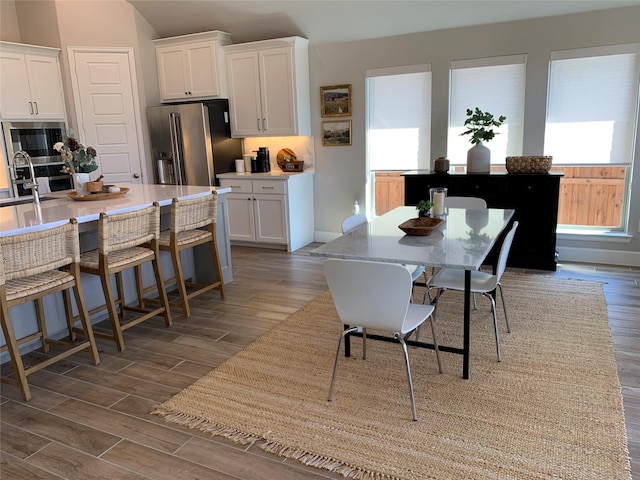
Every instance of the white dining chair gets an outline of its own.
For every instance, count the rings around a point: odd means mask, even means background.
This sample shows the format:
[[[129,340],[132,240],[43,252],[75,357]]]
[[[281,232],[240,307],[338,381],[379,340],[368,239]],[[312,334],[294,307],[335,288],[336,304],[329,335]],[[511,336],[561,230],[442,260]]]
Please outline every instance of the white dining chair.
[[[404,265],[365,261],[338,259],[328,259],[324,265],[325,275],[341,322],[348,327],[341,333],[338,344],[328,400],[332,402],[341,350],[345,336],[357,332],[362,333],[363,341],[363,358],[366,358],[366,328],[378,329],[394,333],[393,337],[402,345],[414,421],[417,420],[414,393],[406,342],[407,338],[428,319],[430,320],[436,356],[440,373],[442,369],[433,318],[435,308],[431,305],[426,305],[411,303],[412,287],[411,275]]]
[[[349,232],[362,225],[367,223],[367,217],[363,214],[355,214],[345,219],[342,223],[342,233],[344,234]],[[405,265],[411,274],[412,282],[416,282],[425,272],[425,267],[421,265]],[[425,286],[427,279],[425,275]]]
[[[487,204],[485,200],[481,198],[477,197],[450,196],[449,196],[445,198],[445,208],[455,208],[478,209],[487,209]]]
[[[504,312],[507,332],[510,333],[510,329],[505,301],[502,286],[500,281],[505,270],[508,256],[518,224],[516,220],[512,227],[505,237],[500,250],[496,267],[496,273],[492,274],[480,271],[471,271],[471,292],[481,294],[490,300],[493,319],[496,343],[497,358],[500,363],[501,355],[497,320],[496,305],[493,293],[497,288],[500,292]],[[439,299],[445,290],[451,290],[464,291],[465,285],[465,270],[450,268],[442,268],[429,280],[428,290],[438,289],[433,304],[437,305]]]
[[[445,208],[454,208],[477,209],[487,209],[487,204],[485,200],[479,197],[453,196],[449,196],[445,198]],[[474,309],[477,309],[477,304],[475,294],[473,296],[473,301]],[[436,269],[435,266],[432,270],[431,275],[436,274]],[[428,288],[425,294],[425,301],[428,294]]]

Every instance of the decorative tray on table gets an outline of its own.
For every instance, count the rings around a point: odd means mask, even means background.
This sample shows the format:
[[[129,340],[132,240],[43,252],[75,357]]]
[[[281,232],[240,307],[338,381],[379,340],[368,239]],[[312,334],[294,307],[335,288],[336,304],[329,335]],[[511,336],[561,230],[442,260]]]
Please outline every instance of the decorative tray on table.
[[[111,193],[109,192],[94,193],[90,193],[85,195],[78,195],[75,190],[66,194],[73,200],[80,201],[88,201],[103,200],[116,197],[122,196],[126,194],[130,189],[125,187],[120,187],[120,191]]]
[[[444,225],[445,221],[439,218],[431,217],[419,217],[417,218],[413,218],[406,221],[398,226],[406,235],[421,236],[430,235]]]

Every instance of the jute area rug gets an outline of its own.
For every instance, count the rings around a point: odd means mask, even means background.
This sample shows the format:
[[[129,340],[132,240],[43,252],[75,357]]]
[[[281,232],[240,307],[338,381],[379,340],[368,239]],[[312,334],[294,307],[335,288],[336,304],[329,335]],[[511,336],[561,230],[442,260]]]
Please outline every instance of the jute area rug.
[[[334,402],[326,401],[341,326],[329,292],[321,295],[235,356],[154,410],[166,420],[246,443],[255,442],[267,451],[354,478],[442,479],[451,480],[490,479],[553,479],[597,480],[630,479],[623,406],[601,284],[533,275],[508,274],[503,277],[512,332],[507,335],[501,310],[499,315],[503,361],[497,364],[491,317],[487,300],[478,298],[478,310],[472,312],[470,380],[461,379],[462,356],[442,353],[445,373],[439,375],[433,350],[409,348],[419,421],[413,422],[401,348],[398,344],[368,340],[366,361],[362,359],[361,339],[352,340],[352,358],[341,357]],[[437,324],[441,344],[461,345],[462,323],[462,295],[448,291],[441,299]],[[431,341],[430,328],[421,331],[421,339]]]

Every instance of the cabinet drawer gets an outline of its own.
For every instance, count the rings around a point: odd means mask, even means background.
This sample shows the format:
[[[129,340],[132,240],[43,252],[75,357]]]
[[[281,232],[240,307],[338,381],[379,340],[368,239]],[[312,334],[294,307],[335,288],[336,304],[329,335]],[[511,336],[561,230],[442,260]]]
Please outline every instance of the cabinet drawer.
[[[231,188],[233,193],[252,193],[252,184],[251,180],[241,179],[220,179],[220,183],[221,187]]]
[[[278,180],[271,180],[257,181],[253,180],[253,193],[274,194],[286,194],[286,182]]]

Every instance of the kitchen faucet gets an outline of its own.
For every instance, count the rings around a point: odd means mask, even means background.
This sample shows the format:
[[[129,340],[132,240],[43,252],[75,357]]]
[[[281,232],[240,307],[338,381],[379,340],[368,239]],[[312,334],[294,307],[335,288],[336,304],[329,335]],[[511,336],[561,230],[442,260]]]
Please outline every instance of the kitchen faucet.
[[[14,175],[17,179],[17,174],[16,159],[20,157],[27,161],[31,178],[31,182],[23,184],[25,189],[31,189],[33,197],[34,204],[39,205],[40,201],[38,190],[38,184],[36,180],[34,168],[33,163],[30,157],[27,152],[21,150],[16,152],[13,156],[13,161]]]

